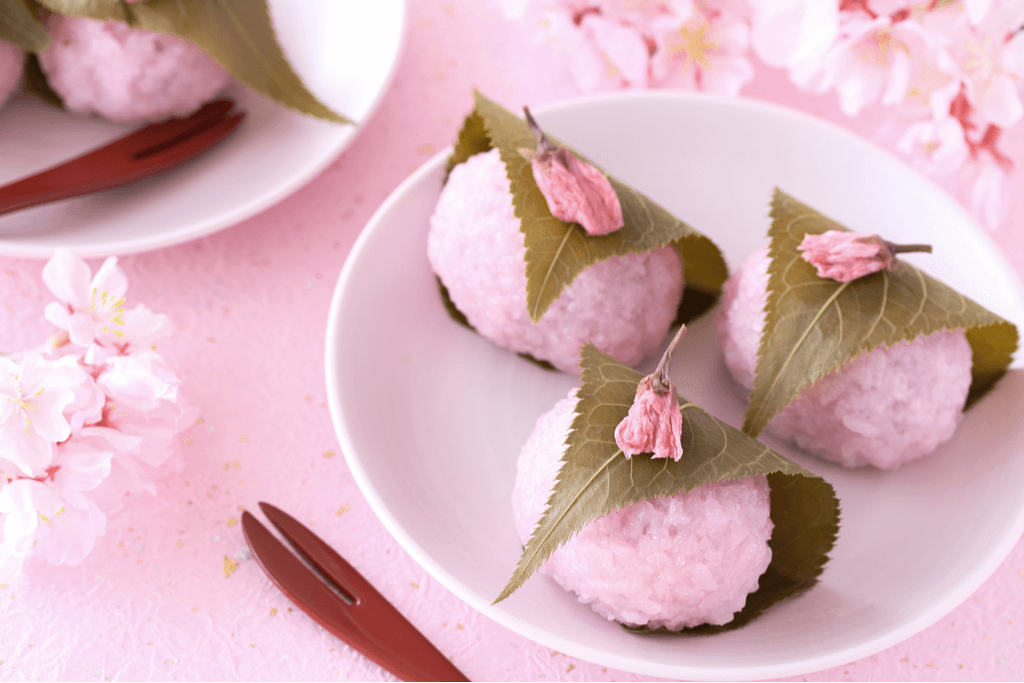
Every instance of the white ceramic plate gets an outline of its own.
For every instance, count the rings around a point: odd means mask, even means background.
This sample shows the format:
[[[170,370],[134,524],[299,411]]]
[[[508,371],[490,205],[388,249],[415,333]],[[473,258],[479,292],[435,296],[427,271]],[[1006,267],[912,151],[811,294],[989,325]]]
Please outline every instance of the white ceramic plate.
[[[933,456],[895,472],[845,470],[807,457],[780,443],[766,442],[834,483],[843,506],[841,535],[819,584],[806,594],[778,604],[742,630],[704,638],[639,636],[603,619],[539,574],[505,602],[490,605],[512,573],[521,551],[509,508],[516,458],[535,421],[576,383],[571,376],[543,371],[452,322],[443,310],[425,254],[428,221],[442,183],[444,151],[406,180],[370,221],[345,265],[334,296],[327,330],[326,373],[332,416],[352,473],[381,520],[412,556],[449,589],[500,624],[556,650],[618,669],[678,679],[756,679],[800,674],[846,663],[890,646],[931,624],[971,594],[1008,554],[1024,529],[1024,375],[1014,369],[987,398],[970,410],[955,437]],[[798,113],[755,102],[662,92],[596,97],[545,108],[537,117],[551,132],[709,235],[722,247],[732,268],[764,242],[770,193],[776,185],[855,230],[880,231],[895,241],[933,243],[936,254],[913,261],[1015,323],[1024,323],[1024,297],[1018,280],[989,240],[954,201],[897,159],[840,129]],[[681,393],[737,427],[745,406],[726,377],[712,321],[706,318],[693,325],[674,357],[673,375]]]
[[[241,127],[224,143],[183,167],[123,188],[0,216],[0,255],[48,258],[56,247],[67,246],[83,257],[137,252],[168,246],[200,237],[237,223],[283,199],[321,171],[359,133],[359,127],[332,124],[302,116],[234,85],[229,93],[248,114]],[[269,1],[279,39],[292,64],[309,88],[331,107],[356,121],[366,122],[378,105],[396,69],[406,20],[404,0],[305,0],[301,2]],[[124,135],[133,128],[96,118],[69,115],[27,96],[18,96],[0,110],[0,185],[51,166]]]

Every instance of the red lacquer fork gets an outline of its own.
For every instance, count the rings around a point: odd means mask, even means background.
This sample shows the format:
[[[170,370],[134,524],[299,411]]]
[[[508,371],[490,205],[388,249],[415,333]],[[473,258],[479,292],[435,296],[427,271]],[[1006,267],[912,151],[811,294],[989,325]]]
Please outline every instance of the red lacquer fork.
[[[42,204],[92,193],[124,185],[169,169],[193,158],[213,147],[233,131],[245,116],[242,112],[230,114],[234,104],[231,100],[217,100],[207,104],[187,118],[174,118],[147,126],[107,145],[37,174],[0,187],[0,215]]]
[[[271,534],[253,515],[246,511],[242,516],[243,531],[253,555],[270,578],[285,595],[324,628],[396,676],[407,681],[465,681],[469,680],[349,564],[322,540],[293,518],[274,506],[261,502],[260,508],[271,522],[312,566],[308,567]]]

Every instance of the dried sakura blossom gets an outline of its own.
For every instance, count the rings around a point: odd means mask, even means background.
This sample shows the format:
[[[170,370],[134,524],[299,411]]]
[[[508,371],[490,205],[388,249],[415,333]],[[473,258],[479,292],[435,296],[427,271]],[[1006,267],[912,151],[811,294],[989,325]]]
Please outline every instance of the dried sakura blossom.
[[[910,252],[932,252],[931,245],[897,245],[884,240],[877,235],[871,235],[833,230],[820,234],[806,234],[798,248],[802,253],[802,258],[816,268],[818,276],[842,282],[848,282],[884,269],[894,270],[897,262],[894,254]]]
[[[538,139],[537,150],[519,149],[520,153],[531,162],[534,178],[553,216],[563,221],[580,224],[589,235],[605,235],[620,229],[624,224],[620,202],[607,177],[595,167],[579,159],[566,147],[556,147],[541,130],[527,108],[523,107],[527,122]]]
[[[681,442],[682,416],[673,382],[668,375],[672,352],[686,328],[684,324],[680,329],[666,351],[654,373],[643,378],[639,383],[634,401],[627,415],[616,428],[614,434],[616,443],[626,457],[643,453],[652,453],[653,458],[671,458],[677,462],[683,454]]]

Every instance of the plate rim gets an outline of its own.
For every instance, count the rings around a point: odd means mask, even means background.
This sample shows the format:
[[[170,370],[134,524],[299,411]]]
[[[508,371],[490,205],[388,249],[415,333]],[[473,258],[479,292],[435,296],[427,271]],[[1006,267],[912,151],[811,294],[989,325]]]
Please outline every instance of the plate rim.
[[[354,454],[356,449],[341,411],[341,390],[337,381],[340,356],[335,352],[341,335],[341,313],[351,280],[357,275],[359,263],[386,217],[399,205],[410,190],[442,169],[453,149],[451,145],[438,152],[403,180],[389,195],[365,225],[346,258],[333,293],[329,309],[325,343],[325,377],[329,409],[341,450],[355,481],[382,524],[419,565],[465,603],[501,625],[530,640],[593,663],[635,673],[673,678],[717,680],[755,680],[801,675],[843,665],[887,649],[926,629],[965,601],[977,590],[1004,561],[1024,533],[1024,505],[1019,511],[1016,520],[989,553],[987,561],[954,591],[902,627],[837,652],[794,662],[762,666],[708,667],[657,663],[625,658],[546,631],[536,632],[531,624],[489,602],[443,568],[409,535],[384,504],[360,460]],[[891,152],[838,125],[798,110],[762,100],[682,91],[648,90],[640,91],[616,91],[573,97],[533,108],[539,116],[564,109],[626,99],[713,102],[792,119],[848,139],[853,144],[883,155],[915,174],[973,225],[986,259],[991,259],[1015,286],[1015,298],[1024,303],[1024,282],[992,239],[955,199],[933,180]],[[1019,348],[1010,368],[1024,367],[1024,350]]]

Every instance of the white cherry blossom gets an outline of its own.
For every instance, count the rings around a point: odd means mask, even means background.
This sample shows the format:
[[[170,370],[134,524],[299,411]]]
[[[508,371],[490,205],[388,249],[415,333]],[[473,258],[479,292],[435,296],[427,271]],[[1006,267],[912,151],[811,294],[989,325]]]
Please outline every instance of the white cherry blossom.
[[[66,440],[70,434],[70,426],[63,413],[64,409],[76,399],[72,387],[82,382],[85,374],[74,358],[64,358],[57,361],[48,361],[35,354],[27,355],[19,364],[7,358],[0,358],[0,457],[14,464],[26,476],[38,476],[49,466],[53,456],[54,444]]]
[[[751,44],[756,54],[767,64],[773,66],[800,69],[801,65],[818,61],[833,43],[838,35],[839,21],[839,3],[819,0],[749,0],[754,10],[751,31]]]
[[[177,390],[181,382],[167,367],[162,357],[156,352],[148,351],[113,357],[108,360],[96,381],[98,385],[108,397],[118,403],[143,412],[155,409],[162,400],[173,402],[177,399]]]
[[[838,39],[816,63],[803,63],[793,74],[794,81],[801,87],[822,93],[834,89],[839,97],[841,109],[848,115],[855,116],[866,106],[875,102],[889,106],[901,103],[919,79],[919,67],[936,59],[945,41],[941,35],[931,32],[918,22],[910,20],[894,21],[890,15],[873,18],[854,16],[843,18]]]
[[[753,68],[746,56],[750,34],[749,26],[744,19],[728,11],[704,12],[696,10],[684,21],[674,21],[666,17],[652,23],[653,36],[657,49],[652,57],[652,73],[655,79],[664,84],[731,95],[737,94],[754,76]]]
[[[170,323],[166,316],[154,313],[140,304],[131,310],[124,310],[128,284],[126,275],[118,265],[116,257],[107,258],[93,277],[85,262],[66,249],[58,249],[43,270],[43,280],[58,300],[46,306],[45,318],[61,329],[66,330],[72,343],[85,348],[99,345],[110,348],[124,347],[130,344],[141,347],[149,346],[156,340],[170,334]]]
[[[104,533],[106,518],[91,499],[83,493],[94,489],[109,475],[112,453],[74,444],[61,448],[46,476],[34,479],[17,479],[0,488],[0,512],[3,516],[3,556],[23,555],[33,548],[53,564],[79,564],[92,549],[96,538]]]

